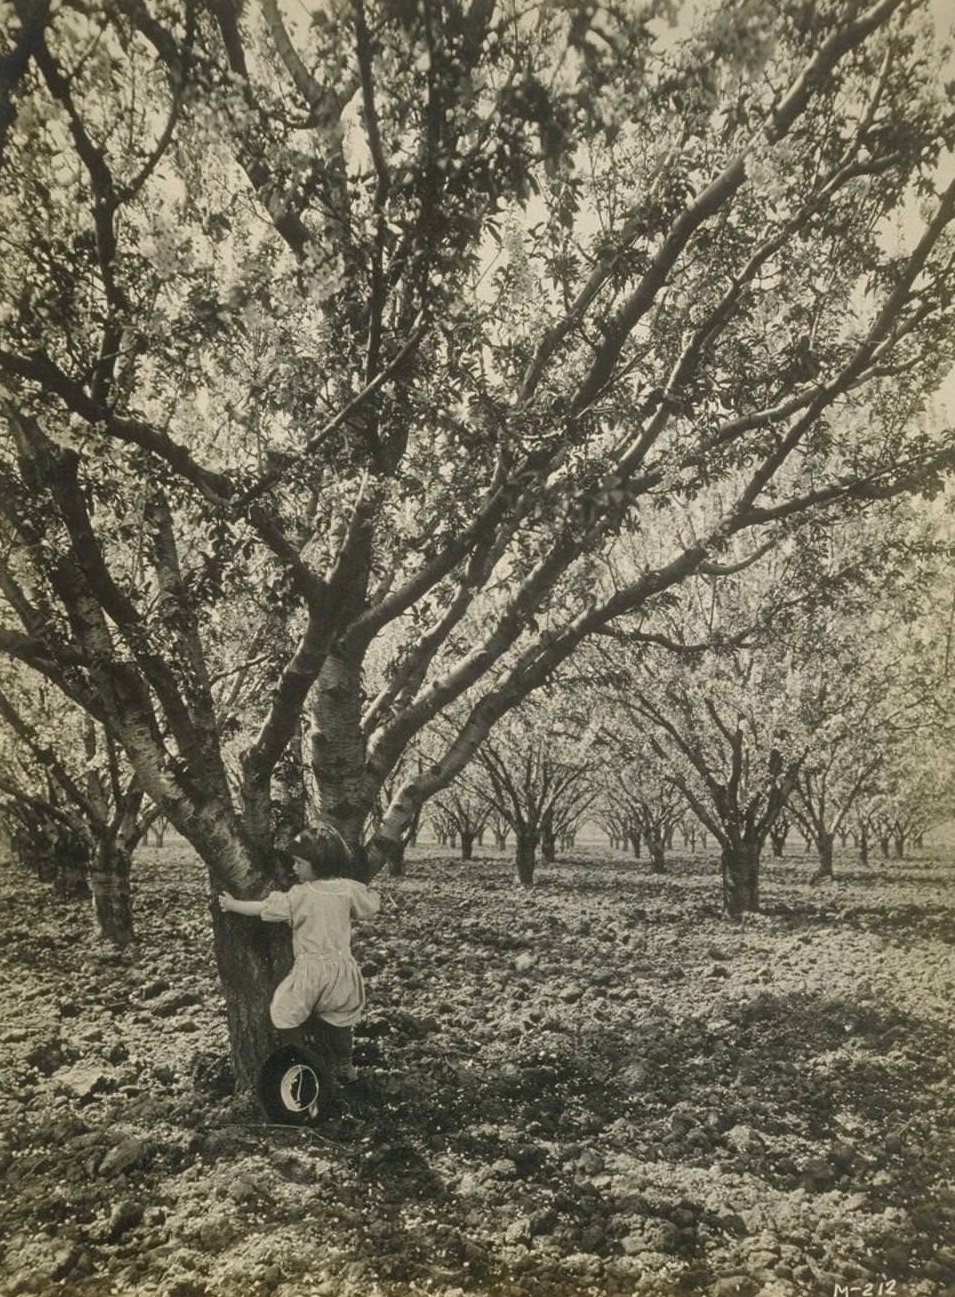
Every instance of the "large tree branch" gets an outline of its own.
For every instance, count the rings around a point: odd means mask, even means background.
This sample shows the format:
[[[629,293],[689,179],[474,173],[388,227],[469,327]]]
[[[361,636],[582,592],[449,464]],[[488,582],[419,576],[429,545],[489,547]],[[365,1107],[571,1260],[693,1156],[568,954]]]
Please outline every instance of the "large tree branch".
[[[733,161],[679,216],[666,236],[637,287],[604,328],[605,341],[597,347],[594,359],[570,403],[571,414],[578,414],[588,408],[599,396],[613,375],[622,350],[627,340],[656,298],[696,230],[725,206],[742,185],[746,177],[745,159],[741,157]]]
[[[771,537],[768,541],[758,546],[752,553],[737,561],[729,563],[719,563],[708,561],[701,564],[699,570],[700,575],[723,577],[737,574],[751,567],[774,548],[777,543],[776,537]]]
[[[95,144],[88,132],[70,91],[69,83],[44,45],[36,53],[37,63],[52,95],[63,107],[67,115],[76,152],[87,171],[92,191],[92,216],[96,239],[98,269],[106,303],[106,317],[103,323],[98,356],[91,385],[91,399],[102,404],[107,400],[119,350],[124,320],[129,314],[129,303],[117,275],[117,245],[115,221],[119,200],[104,150]]]
[[[78,475],[79,456],[73,451],[60,449],[44,435],[35,421],[16,413],[11,423],[26,470],[34,477],[37,488],[42,483],[54,498],[70,539],[69,552],[63,552],[49,578],[68,613],[78,642],[86,649],[92,678],[99,663],[102,673],[110,675],[114,697],[116,682],[122,678],[124,691],[132,689],[141,715],[148,718],[152,731],[159,735],[146,683],[159,699],[183,760],[206,761],[202,742],[173,671],[152,643],[150,631],[132,600],[114,579],[95,531]],[[142,680],[134,676],[135,668],[116,654],[105,620],[108,615],[142,674]]]
[[[84,681],[82,673],[88,665],[86,654],[71,645],[52,646],[44,639],[16,628],[0,625],[0,652],[27,666],[49,681],[62,693],[76,703],[95,719],[105,724],[106,713],[100,699]]]
[[[767,134],[774,143],[786,136],[799,116],[803,113],[818,87],[825,84],[828,76],[845,55],[863,43],[871,35],[889,22],[896,12],[906,4],[908,0],[881,0],[867,12],[859,14],[863,0],[856,0],[846,8],[850,19],[846,26],[839,25],[821,45],[788,92],[775,108]]]
[[[808,222],[852,181],[866,175],[877,174],[891,163],[885,158],[857,160],[856,156],[862,144],[863,128],[861,124],[854,138],[841,156],[804,203],[757,247],[741,270],[733,277],[726,290],[693,331],[689,340],[673,366],[662,390],[650,395],[658,408],[648,425],[637,434],[629,448],[624,444],[618,454],[619,472],[627,475],[639,468],[680,405],[684,389],[699,372],[706,355],[724,330],[736,319],[744,295],[770,260],[807,226]],[[817,390],[814,384],[783,404],[725,425],[707,440],[695,457],[695,462],[704,465],[714,448],[726,446],[745,433],[787,417],[810,404]]]
[[[412,355],[426,332],[427,326],[423,318],[419,316],[406,339],[390,362],[365,383],[363,388],[352,398],[316,433],[312,435],[293,459],[282,466],[264,474],[235,500],[233,507],[237,513],[281,481],[293,463],[300,463],[313,456],[327,441],[332,434],[359,413],[397,372],[401,369]]]
[[[950,444],[924,458],[911,459],[902,464],[896,463],[884,465],[861,478],[827,484],[813,491],[786,499],[774,505],[748,507],[737,516],[737,529],[761,526],[843,503],[885,500],[935,485],[943,475],[955,469],[955,433],[950,431],[945,434]]]
[[[909,297],[913,285],[924,269],[932,252],[955,216],[955,179],[943,194],[933,217],[905,264],[894,286],[865,336],[860,342],[838,376],[822,387],[801,417],[795,421],[787,434],[779,439],[777,447],[767,455],[740,496],[737,508],[742,515],[749,512],[762,492],[804,437],[823,411],[840,395],[859,382],[879,345],[888,335]]]
[[[150,539],[164,622],[172,634],[175,655],[184,679],[184,699],[200,746],[207,742],[209,752],[216,750],[215,742],[209,742],[219,730],[197,612],[181,570],[173,513],[165,492],[157,485],[147,495],[144,513],[144,525]]]
[[[904,0],[883,0],[860,18],[855,10],[848,24],[838,26],[816,51],[773,112],[771,119],[675,220],[636,288],[604,327],[604,341],[597,346],[593,361],[573,400],[571,409],[578,412],[592,405],[614,374],[624,345],[657,296],[696,230],[725,206],[746,180],[746,162],[761,137],[771,146],[782,140],[807,108],[817,90],[844,57],[890,20]],[[567,314],[543,336],[519,388],[519,402],[530,400],[547,367],[573,329],[578,326],[612,273],[617,256],[634,238],[640,224],[635,216],[622,227],[618,249],[598,263]]]
[[[224,508],[229,504],[236,488],[230,477],[198,464],[188,449],[175,441],[165,432],[142,420],[117,415],[106,405],[94,400],[80,383],[73,380],[45,355],[22,356],[0,348],[0,370],[34,383],[45,392],[58,397],[69,411],[78,415],[94,429],[118,441],[136,446],[157,456],[181,477],[195,487],[213,504]],[[9,415],[14,408],[6,402],[6,410]]]
[[[41,765],[81,812],[92,822],[105,822],[105,817],[97,813],[97,808],[83,792],[51,747],[40,740],[34,727],[28,723],[4,691],[0,689],[0,715],[30,752],[36,761]]]
[[[319,84],[310,73],[295,49],[284,23],[279,7],[276,0],[261,0],[262,10],[275,48],[298,92],[308,105],[314,116],[314,121],[326,130],[337,131],[340,127],[341,105],[350,99],[358,83],[358,78],[347,79],[333,91]]]
[[[423,683],[434,660],[452,633],[462,622],[472,605],[475,593],[484,588],[488,579],[503,556],[518,524],[515,518],[510,526],[500,526],[492,542],[474,548],[464,571],[443,612],[431,627],[422,632],[408,649],[401,664],[397,665],[387,686],[374,701],[363,720],[363,731],[369,736],[392,708],[399,709],[412,701]]]
[[[471,520],[437,553],[421,565],[401,586],[373,604],[355,623],[350,634],[356,642],[369,642],[374,635],[417,603],[472,554],[477,554],[482,547],[499,549],[503,540],[513,535],[534,502],[532,487],[550,459],[549,454],[531,454],[516,468],[510,467],[503,456],[499,457],[483,501]]]

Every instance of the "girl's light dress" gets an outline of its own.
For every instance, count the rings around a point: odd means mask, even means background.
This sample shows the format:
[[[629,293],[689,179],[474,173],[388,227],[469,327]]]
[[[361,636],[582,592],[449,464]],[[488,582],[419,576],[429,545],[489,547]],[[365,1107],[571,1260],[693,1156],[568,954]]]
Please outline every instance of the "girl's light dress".
[[[290,923],[292,930],[294,962],[291,972],[276,988],[269,1010],[274,1027],[286,1030],[300,1026],[313,1012],[333,1026],[348,1027],[359,1021],[366,1000],[363,979],[350,947],[352,920],[373,916],[380,908],[380,895],[352,879],[338,878],[299,883],[286,892],[272,892],[267,896],[261,916],[266,921]]]

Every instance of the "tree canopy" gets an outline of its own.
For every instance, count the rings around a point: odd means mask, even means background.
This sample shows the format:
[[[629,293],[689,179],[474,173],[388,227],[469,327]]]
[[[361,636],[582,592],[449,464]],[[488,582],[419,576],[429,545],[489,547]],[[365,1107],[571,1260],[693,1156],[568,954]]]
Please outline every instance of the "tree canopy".
[[[916,0],[714,0],[689,14],[676,4],[427,0],[344,0],[292,9],[276,0],[103,0],[95,5],[14,2],[0,69],[2,259],[0,648],[52,680],[121,742],[142,788],[230,886],[252,888],[273,844],[273,781],[308,712],[311,766],[322,807],[357,844],[381,789],[439,717],[458,717],[434,758],[399,785],[371,848],[373,867],[428,797],[461,771],[499,718],[537,688],[591,634],[626,614],[651,618],[673,588],[720,569],[732,547],[767,545],[819,519],[904,490],[933,490],[955,461],[953,434],[924,417],[926,401],[952,367],[955,188],[937,179],[955,124],[932,28]],[[635,559],[624,581],[617,558],[624,543]]]

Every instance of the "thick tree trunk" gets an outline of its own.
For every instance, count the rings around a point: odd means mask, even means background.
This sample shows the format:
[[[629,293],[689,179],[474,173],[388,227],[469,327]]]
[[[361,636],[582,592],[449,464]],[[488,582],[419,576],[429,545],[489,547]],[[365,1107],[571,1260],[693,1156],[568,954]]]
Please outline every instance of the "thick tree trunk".
[[[630,844],[634,858],[640,858],[642,846],[642,836],[639,830],[635,831],[630,831],[629,836]]]
[[[894,837],[893,841],[894,847],[894,855],[896,859],[904,859],[907,837],[904,833],[897,833]]]
[[[665,858],[666,846],[663,837],[654,833],[648,833],[646,837],[652,873],[660,875],[666,873],[666,862]]]
[[[461,843],[461,859],[465,861],[469,861],[473,859],[473,850],[476,834],[473,832],[462,830],[460,835]]]
[[[98,931],[102,938],[123,949],[134,940],[132,897],[130,884],[131,858],[126,848],[113,841],[99,842],[93,861],[90,874],[94,913]]]
[[[395,877],[400,877],[404,875],[405,871],[405,843],[399,842],[392,847],[388,854],[387,869],[390,876]]]
[[[220,820],[220,840],[203,842],[211,894],[209,902],[216,963],[225,1006],[232,1062],[238,1087],[247,1089],[254,1086],[262,1063],[280,1041],[269,1018],[269,1006],[274,990],[292,967],[291,929],[285,924],[264,922],[258,918],[221,912],[217,897],[224,888],[244,899],[263,897],[268,890],[283,886],[271,872],[276,862],[272,855],[254,863],[241,838],[230,831],[231,825]]]
[[[541,835],[540,843],[542,859],[547,863],[554,863],[556,859],[556,841],[554,833],[549,829],[545,829]]]
[[[280,845],[303,830],[306,826],[308,797],[306,786],[301,741],[301,725],[298,725],[295,737],[278,762],[272,780],[272,825],[275,842]]]
[[[89,874],[91,867],[91,852],[88,844],[73,830],[63,829],[58,833],[52,849],[52,881],[55,894],[62,900],[86,900],[90,898]]]
[[[788,825],[781,828],[773,827],[770,831],[770,837],[772,848],[773,856],[780,859],[783,855],[783,851],[788,833]]]
[[[868,866],[869,862],[869,837],[867,828],[864,826],[860,828],[858,842],[861,862],[864,866]]]
[[[256,918],[222,913],[214,901],[212,910],[216,960],[225,1003],[233,1066],[238,1086],[244,1089],[254,1088],[260,1066],[280,1041],[269,1018],[269,1007],[274,989],[291,968],[292,961],[290,929],[283,924],[266,923]]]
[[[518,831],[516,841],[516,868],[518,881],[524,886],[533,886],[538,842],[537,834],[530,831]]]
[[[724,910],[731,918],[739,918],[746,913],[757,912],[759,908],[759,873],[760,851],[757,844],[743,842],[732,847],[724,846],[722,853],[722,874]]]
[[[39,882],[52,885],[55,875],[53,857],[55,834],[32,830],[18,836],[15,841],[15,858],[26,870],[35,875]]]
[[[368,781],[365,746],[361,728],[361,701],[362,695],[360,663],[353,663],[332,652],[327,658],[315,690],[315,700],[312,710],[311,762],[318,789],[320,811],[331,820],[353,850],[356,862],[365,865],[362,845],[365,827],[377,789],[372,789]],[[356,867],[356,875],[362,872],[362,867]]]
[[[819,830],[816,841],[816,848],[819,862],[819,866],[811,880],[814,884],[833,879],[833,859],[834,835],[823,830]]]

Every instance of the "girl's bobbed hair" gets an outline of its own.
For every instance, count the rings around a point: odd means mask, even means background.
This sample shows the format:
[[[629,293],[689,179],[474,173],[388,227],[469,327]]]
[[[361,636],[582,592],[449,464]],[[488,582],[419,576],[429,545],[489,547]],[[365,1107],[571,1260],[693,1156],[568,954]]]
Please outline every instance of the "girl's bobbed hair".
[[[331,878],[351,875],[353,867],[352,853],[339,831],[330,821],[322,819],[315,826],[307,828],[290,840],[286,849],[292,856],[302,858],[311,864],[316,878]]]

